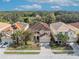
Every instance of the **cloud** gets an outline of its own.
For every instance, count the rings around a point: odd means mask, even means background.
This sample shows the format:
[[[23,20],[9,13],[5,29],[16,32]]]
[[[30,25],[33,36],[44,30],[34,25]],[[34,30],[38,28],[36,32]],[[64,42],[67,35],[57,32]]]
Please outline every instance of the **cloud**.
[[[18,9],[17,7],[12,10],[21,11],[24,9],[19,8]]]
[[[29,9],[41,9],[42,7],[43,6],[36,4],[32,4],[34,5],[22,5],[19,7],[26,9],[26,8]]]
[[[55,5],[66,6],[79,6],[79,0],[25,0],[27,1],[40,3],[50,3]]]
[[[12,0],[3,0],[3,2],[10,2]]]
[[[42,9],[42,6],[38,4],[34,4],[30,5],[21,5],[13,9],[16,10],[38,10]]]
[[[63,9],[59,6],[52,6],[50,7],[54,10],[60,10]]]

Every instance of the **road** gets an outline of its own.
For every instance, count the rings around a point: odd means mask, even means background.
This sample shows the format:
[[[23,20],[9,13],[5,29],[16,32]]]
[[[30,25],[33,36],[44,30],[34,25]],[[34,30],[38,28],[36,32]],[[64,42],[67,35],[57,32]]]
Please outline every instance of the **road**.
[[[28,55],[24,54],[11,54],[13,55],[7,54],[0,54],[0,59],[79,59],[79,56],[75,55],[72,55],[68,54],[70,55],[66,54],[53,54],[51,51],[51,50],[48,45],[43,45],[42,47],[41,45],[41,50],[40,54],[32,54]],[[1,51],[5,51],[5,49],[0,49]]]
[[[6,55],[2,54],[4,55],[0,55],[0,59],[79,59],[79,56],[75,56],[63,54],[58,54],[60,55],[56,54],[58,55],[48,55],[50,56],[46,55],[39,55],[41,54],[37,55]]]

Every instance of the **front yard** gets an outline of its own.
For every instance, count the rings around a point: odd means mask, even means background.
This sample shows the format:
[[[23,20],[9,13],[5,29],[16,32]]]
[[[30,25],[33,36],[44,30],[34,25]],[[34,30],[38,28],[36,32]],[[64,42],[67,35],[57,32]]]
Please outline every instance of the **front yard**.
[[[54,54],[73,54],[74,53],[72,47],[68,45],[64,45],[64,46],[54,44],[51,46],[51,50],[52,49]]]
[[[56,50],[73,50],[71,46],[62,46],[54,44],[51,46],[51,49]]]
[[[34,43],[30,41],[29,42],[28,40],[27,45],[17,46],[13,45],[15,46],[11,46],[6,49],[9,50],[40,50],[39,44]]]

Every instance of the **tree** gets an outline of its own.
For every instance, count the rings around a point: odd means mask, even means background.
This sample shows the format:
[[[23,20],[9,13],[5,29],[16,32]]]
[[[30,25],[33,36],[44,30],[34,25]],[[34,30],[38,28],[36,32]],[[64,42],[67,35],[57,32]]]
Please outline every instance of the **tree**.
[[[57,15],[56,18],[57,21],[61,21],[67,23],[79,22],[79,14],[74,14],[76,13],[72,14],[67,14]]]
[[[58,40],[60,40],[62,44],[65,44],[69,38],[67,34],[60,33],[58,34],[57,35]]]
[[[33,36],[33,33],[29,30],[25,31],[23,33],[23,39],[25,43],[25,45],[27,45],[27,41],[30,40],[32,40]]]
[[[56,19],[54,15],[55,14],[49,14],[46,16],[44,16],[42,20],[44,20],[42,21],[48,24],[52,23],[56,21]]]
[[[13,42],[17,45],[20,45],[19,41],[22,40],[23,36],[22,38],[22,33],[24,33],[20,30],[17,30],[11,35],[13,40],[15,41]]]
[[[21,46],[25,44],[26,45],[27,45],[27,41],[32,39],[33,37],[33,33],[29,30],[24,31],[22,30],[18,30],[16,31],[12,34],[12,38],[14,41],[15,45],[18,45],[16,46],[20,45],[21,45]]]

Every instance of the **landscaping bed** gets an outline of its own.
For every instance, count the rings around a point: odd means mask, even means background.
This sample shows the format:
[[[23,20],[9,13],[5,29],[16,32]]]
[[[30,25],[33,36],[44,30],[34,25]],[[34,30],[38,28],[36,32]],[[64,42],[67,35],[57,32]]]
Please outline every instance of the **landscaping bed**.
[[[39,44],[31,43],[33,42],[28,42],[27,45],[17,46],[16,45],[8,47],[7,50],[40,50],[40,48]]]
[[[40,47],[36,47],[28,45],[29,46],[17,47],[18,48],[10,47],[6,49],[8,50],[40,50]]]

